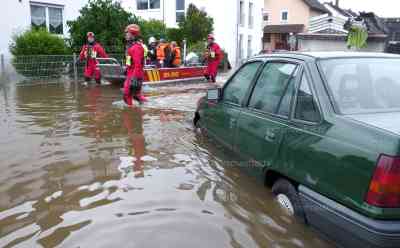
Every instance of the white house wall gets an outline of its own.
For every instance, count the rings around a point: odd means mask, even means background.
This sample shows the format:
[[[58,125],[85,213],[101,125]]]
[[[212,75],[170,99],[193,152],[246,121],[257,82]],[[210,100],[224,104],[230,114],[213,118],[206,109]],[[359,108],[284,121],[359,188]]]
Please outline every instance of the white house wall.
[[[9,51],[9,47],[13,35],[21,32],[29,28],[31,24],[31,20],[30,3],[33,2],[38,3],[60,5],[64,6],[63,11],[63,18],[64,36],[67,37],[68,35],[68,28],[66,24],[67,21],[76,19],[79,15],[79,10],[89,1],[85,0],[39,0],[35,1],[21,0],[2,0],[2,6],[0,12],[0,31],[1,35],[0,44],[0,54],[4,54],[8,58],[10,55]]]
[[[238,43],[239,35],[242,34],[244,42],[243,43],[244,58],[248,57],[247,50],[248,52],[247,43],[250,34],[252,37],[252,56],[261,50],[263,33],[262,18],[262,11],[264,4],[263,0],[243,0],[244,4],[244,8],[245,22],[243,27],[238,27],[239,19],[239,0],[185,0],[185,8],[187,9],[192,2],[198,8],[207,12],[214,20],[214,33],[217,41],[224,50],[228,53],[229,59],[232,65],[236,65],[238,58]],[[131,11],[136,15],[148,20],[153,19],[164,21],[168,27],[177,27],[176,18],[176,0],[161,0],[159,10],[137,10],[136,1],[134,0],[122,0],[122,3],[125,8]],[[249,1],[254,4],[253,9],[254,23],[253,28],[249,29],[248,27]]]

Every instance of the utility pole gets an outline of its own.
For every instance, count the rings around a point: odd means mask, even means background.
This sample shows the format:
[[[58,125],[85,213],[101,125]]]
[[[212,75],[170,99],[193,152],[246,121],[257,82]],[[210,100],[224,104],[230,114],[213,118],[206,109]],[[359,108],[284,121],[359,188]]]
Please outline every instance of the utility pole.
[[[337,0],[335,2],[335,6],[338,7],[339,7],[339,2],[341,1]]]

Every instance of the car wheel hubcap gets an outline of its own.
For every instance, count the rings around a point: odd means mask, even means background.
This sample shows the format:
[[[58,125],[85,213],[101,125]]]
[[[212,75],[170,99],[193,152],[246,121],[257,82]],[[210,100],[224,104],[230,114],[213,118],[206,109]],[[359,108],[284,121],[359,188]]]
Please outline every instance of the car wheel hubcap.
[[[278,202],[281,206],[283,208],[292,216],[294,215],[294,208],[292,203],[289,198],[285,195],[283,194],[279,194],[277,197]]]

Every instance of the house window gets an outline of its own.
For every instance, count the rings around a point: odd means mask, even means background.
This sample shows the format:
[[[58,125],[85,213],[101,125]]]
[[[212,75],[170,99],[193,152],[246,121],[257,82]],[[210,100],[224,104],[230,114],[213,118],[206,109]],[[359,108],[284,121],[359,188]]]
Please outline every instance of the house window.
[[[50,33],[59,34],[63,34],[63,7],[59,6],[48,5],[40,4],[30,4],[31,14],[31,24],[33,28],[46,28]]]
[[[393,35],[393,40],[396,41],[400,41],[400,32],[394,32]]]
[[[148,0],[137,0],[137,9],[140,10],[147,10],[148,8]]]
[[[281,13],[281,22],[287,22],[288,20],[289,15],[288,17],[288,11],[287,10],[283,10]]]
[[[241,26],[244,26],[245,17],[244,10],[244,2],[242,1],[240,1],[239,8],[239,16],[240,14],[239,18],[240,18],[239,22]]]
[[[252,56],[253,55],[252,48],[252,37],[250,34],[248,37],[247,52],[247,56],[248,58]]]
[[[249,5],[249,18],[248,23],[250,24],[248,24],[250,29],[253,28],[254,21],[253,10],[254,4],[250,2]]]
[[[185,14],[185,0],[176,0],[176,22],[178,23],[184,20]]]
[[[269,22],[270,20],[270,16],[268,12],[264,12],[263,15],[263,21],[265,22]]]
[[[48,8],[49,18],[49,31],[52,33],[59,34],[63,34],[63,16],[62,9],[60,8],[56,8],[50,7]]]
[[[160,0],[137,0],[137,9],[140,10],[156,9],[160,9]]]

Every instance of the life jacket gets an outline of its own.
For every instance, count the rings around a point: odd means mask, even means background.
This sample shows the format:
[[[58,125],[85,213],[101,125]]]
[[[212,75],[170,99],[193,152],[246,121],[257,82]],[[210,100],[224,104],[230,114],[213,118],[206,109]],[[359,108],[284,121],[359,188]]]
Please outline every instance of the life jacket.
[[[181,65],[181,51],[179,47],[175,47],[172,52],[173,54],[174,59],[173,60],[173,64],[174,66],[178,66]]]
[[[166,47],[169,46],[167,43],[163,43],[165,44],[160,44],[157,49],[157,60],[160,61],[164,61],[166,57],[165,50]]]

